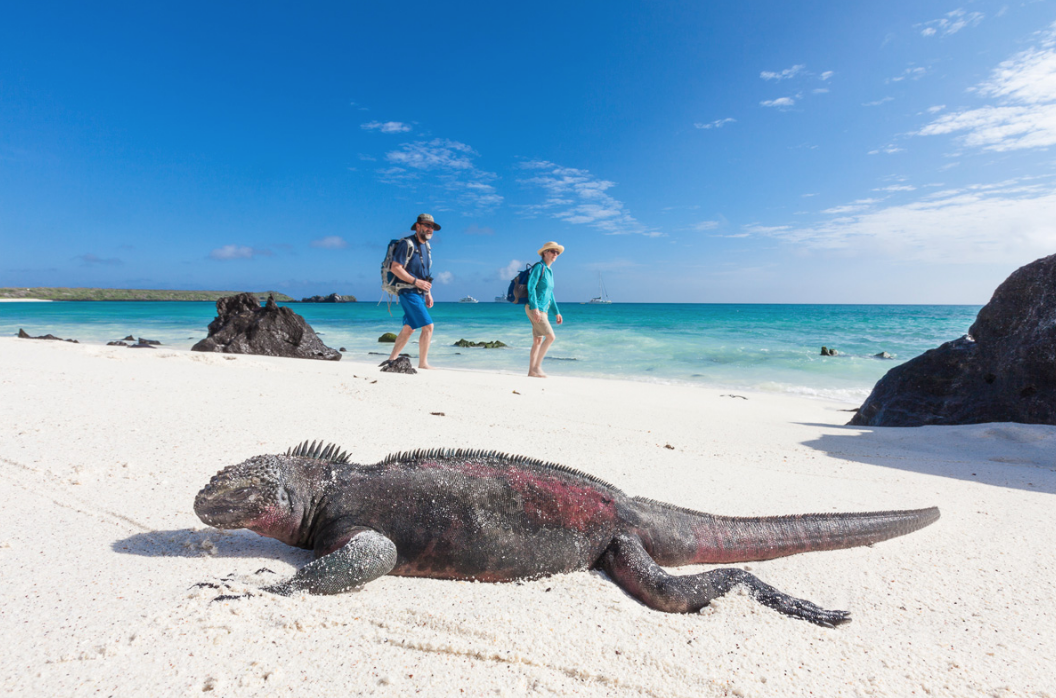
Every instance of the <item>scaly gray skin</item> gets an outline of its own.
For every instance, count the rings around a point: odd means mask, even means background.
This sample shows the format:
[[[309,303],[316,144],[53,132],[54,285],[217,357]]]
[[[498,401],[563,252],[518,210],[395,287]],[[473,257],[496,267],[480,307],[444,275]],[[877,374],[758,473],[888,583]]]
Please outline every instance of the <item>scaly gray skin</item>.
[[[786,595],[741,569],[723,568],[688,576],[671,576],[661,566],[765,560],[797,553],[868,545],[920,529],[939,519],[939,509],[740,518],[710,515],[627,494],[596,477],[559,465],[494,452],[435,450],[396,454],[375,465],[354,465],[336,447],[305,443],[283,455],[261,455],[220,471],[195,498],[194,510],[204,523],[223,529],[245,528],[294,546],[314,550],[315,559],[285,581],[265,589],[278,594],[337,594],[386,574],[498,582],[533,578],[585,569],[601,569],[626,592],[650,608],[667,612],[695,612],[736,586],[743,585],[757,601],[780,612],[828,627],[849,620],[849,612],[822,609],[813,603]]]

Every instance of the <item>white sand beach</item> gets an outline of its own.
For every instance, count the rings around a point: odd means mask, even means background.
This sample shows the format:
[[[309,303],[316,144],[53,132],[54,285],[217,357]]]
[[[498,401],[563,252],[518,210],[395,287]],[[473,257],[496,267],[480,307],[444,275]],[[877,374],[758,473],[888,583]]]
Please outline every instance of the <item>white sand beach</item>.
[[[571,378],[538,379],[493,373],[440,370],[410,376],[379,373],[374,365],[113,347],[3,338],[0,342],[0,580],[0,687],[4,695],[223,696],[521,696],[1056,696],[1056,427],[1009,424],[891,429],[845,427],[848,405],[775,394],[737,393],[697,387]],[[374,463],[393,451],[432,447],[487,448],[554,461],[592,473],[629,492],[716,514],[755,515],[941,507],[942,519],[926,529],[870,547],[807,554],[740,566],[787,593],[852,612],[853,622],[830,630],[785,617],[736,593],[697,614],[674,615],[648,610],[598,572],[584,572],[517,584],[486,584],[386,576],[353,593],[330,597],[279,597],[267,594],[213,603],[219,594],[251,591],[304,565],[311,555],[245,531],[223,532],[203,526],[192,510],[193,497],[217,470],[255,455],[281,452],[305,439],[333,441],[362,463]],[[195,584],[226,580],[234,592]]]

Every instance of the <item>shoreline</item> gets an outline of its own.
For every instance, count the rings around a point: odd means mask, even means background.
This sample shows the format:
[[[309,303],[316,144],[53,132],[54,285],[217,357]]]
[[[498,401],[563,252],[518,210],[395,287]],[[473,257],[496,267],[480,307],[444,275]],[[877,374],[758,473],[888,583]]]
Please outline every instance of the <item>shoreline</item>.
[[[11,694],[176,694],[218,689],[222,695],[286,694],[473,695],[495,692],[647,696],[905,696],[913,693],[1043,695],[1056,692],[1049,665],[1056,648],[1056,596],[1055,427],[1012,424],[886,429],[846,427],[841,404],[786,395],[748,394],[737,400],[716,389],[573,377],[542,380],[482,371],[432,371],[410,376],[381,373],[369,364],[99,346],[0,338],[0,473],[6,484],[0,495],[9,523],[0,536],[0,562],[5,568],[5,601],[0,623],[5,656],[0,682]],[[258,454],[278,453],[307,439],[337,443],[358,463],[374,463],[393,452],[425,448],[484,448],[568,465],[610,482],[629,493],[719,515],[745,516],[941,507],[942,519],[919,532],[871,546],[738,565],[785,592],[852,613],[854,622],[831,631],[782,616],[735,592],[695,615],[665,614],[644,608],[598,572],[580,572],[513,584],[489,584],[385,576],[356,592],[327,597],[274,597],[258,588],[308,562],[311,554],[244,531],[220,531],[203,526],[190,508],[195,494],[218,469]],[[252,593],[251,597],[213,602],[219,594]],[[714,566],[688,566],[671,572],[691,574]]]
[[[576,379],[581,380],[592,380],[621,383],[692,388],[709,390],[743,392],[760,395],[787,396],[811,400],[829,401],[843,405],[860,406],[872,388],[862,388],[862,395],[855,397],[830,394],[836,391],[846,392],[853,389],[831,389],[829,394],[825,394],[826,389],[809,386],[791,386],[783,389],[767,390],[752,387],[698,382],[686,379],[656,377],[638,374],[626,375],[604,374],[597,375],[583,374],[551,374],[550,378],[558,380]],[[527,377],[525,372],[516,371],[512,369],[464,366],[449,366],[439,365],[437,370],[464,373],[482,373],[488,375],[516,377]],[[193,352],[189,349],[162,344],[154,347],[153,351],[164,351],[221,356],[286,360],[282,357],[259,357],[247,354],[227,354],[212,352]],[[366,371],[378,371],[378,365],[366,359],[349,358],[344,352],[340,362],[319,361],[319,363],[338,363],[362,365]],[[78,340],[77,344],[87,347],[108,347],[105,342]],[[546,361],[579,361],[560,357],[548,357]],[[417,368],[415,353],[412,357],[412,367]],[[376,352],[377,357],[386,357],[388,353]],[[318,361],[310,359],[288,359],[294,361]],[[109,347],[119,350],[126,347]]]

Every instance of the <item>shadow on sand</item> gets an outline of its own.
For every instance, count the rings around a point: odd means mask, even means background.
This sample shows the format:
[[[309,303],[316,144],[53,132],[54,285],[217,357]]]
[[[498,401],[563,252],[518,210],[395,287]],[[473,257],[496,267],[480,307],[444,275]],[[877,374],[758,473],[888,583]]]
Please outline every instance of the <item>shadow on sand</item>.
[[[843,427],[839,434],[826,434],[817,439],[803,442],[807,446],[841,459],[1015,489],[1056,494],[1056,426],[1009,423],[988,423],[972,425],[908,427]],[[830,429],[831,424],[809,424]]]
[[[304,565],[312,556],[311,551],[294,548],[273,539],[260,537],[248,531],[241,530],[229,533],[225,531],[211,530],[176,529],[136,534],[113,542],[110,547],[117,553],[150,557],[200,557],[237,558],[265,558],[284,561],[296,566]]]

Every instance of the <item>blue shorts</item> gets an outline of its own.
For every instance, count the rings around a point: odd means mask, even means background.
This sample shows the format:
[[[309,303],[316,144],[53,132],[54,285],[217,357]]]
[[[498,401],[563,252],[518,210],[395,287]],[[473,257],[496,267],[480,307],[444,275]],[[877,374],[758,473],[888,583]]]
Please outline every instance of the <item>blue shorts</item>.
[[[405,293],[399,295],[399,303],[404,312],[403,324],[409,326],[413,329],[418,329],[425,326],[434,324],[425,305],[425,300],[424,295],[417,293]]]

